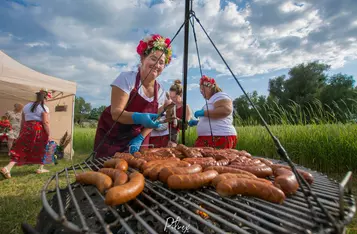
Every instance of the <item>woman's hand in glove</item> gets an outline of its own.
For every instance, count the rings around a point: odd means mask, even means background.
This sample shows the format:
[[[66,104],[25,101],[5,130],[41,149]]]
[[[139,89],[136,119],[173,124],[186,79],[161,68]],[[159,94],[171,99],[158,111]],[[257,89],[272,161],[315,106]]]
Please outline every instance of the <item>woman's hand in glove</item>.
[[[132,139],[129,143],[129,152],[132,154],[139,151],[143,141],[144,141],[144,138],[142,134],[139,134],[139,135]]]
[[[199,121],[197,120],[191,119],[188,123],[189,126],[192,127],[197,125]]]
[[[152,120],[155,119],[158,117],[158,114],[148,113],[142,113],[136,112],[132,114],[132,117],[134,124],[139,124],[145,127],[146,128],[152,128],[152,129],[160,127],[160,123],[156,121]]]

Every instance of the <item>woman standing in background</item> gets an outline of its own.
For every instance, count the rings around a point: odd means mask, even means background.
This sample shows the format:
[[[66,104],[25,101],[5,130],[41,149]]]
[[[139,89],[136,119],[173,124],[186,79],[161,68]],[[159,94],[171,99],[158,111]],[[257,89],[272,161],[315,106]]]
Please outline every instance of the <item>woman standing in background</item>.
[[[14,144],[14,146],[10,152],[11,159],[8,165],[4,167],[0,170],[0,173],[7,179],[11,178],[10,172],[15,164],[19,166],[29,164],[38,164],[41,166],[36,171],[36,173],[50,172],[44,168],[43,161],[42,162],[45,152],[45,148],[50,138],[49,109],[45,104],[47,98],[51,98],[51,93],[41,90],[36,93],[36,101],[26,104],[23,109],[21,129],[19,137]]]
[[[7,111],[5,114],[5,115],[9,120],[11,124],[12,129],[9,131],[8,136],[7,144],[8,148],[8,154],[10,157],[10,151],[13,145],[14,141],[18,138],[20,131],[21,127],[22,113],[23,105],[19,103],[16,103],[14,106],[14,110],[12,111]]]

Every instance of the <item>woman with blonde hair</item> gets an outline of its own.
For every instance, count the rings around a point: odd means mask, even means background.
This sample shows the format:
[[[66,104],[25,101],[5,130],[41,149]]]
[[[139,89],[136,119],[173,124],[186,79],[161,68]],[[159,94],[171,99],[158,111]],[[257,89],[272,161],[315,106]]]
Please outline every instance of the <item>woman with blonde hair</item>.
[[[13,145],[14,141],[18,138],[20,131],[21,127],[22,113],[23,105],[19,103],[15,103],[17,104],[14,104],[14,108],[13,111],[7,111],[5,114],[6,118],[9,119],[9,120],[11,124],[11,129],[8,134],[8,138],[7,142],[8,148],[8,154],[10,157],[10,151]]]
[[[182,124],[183,108],[183,102],[182,98],[183,90],[181,83],[181,80],[175,80],[173,85],[170,87],[170,91],[169,96],[172,102],[175,103],[176,109],[176,115],[178,124],[174,127],[172,120],[167,126],[167,128],[163,129],[153,129],[151,133],[150,140],[150,144],[154,145],[155,148],[166,147],[171,143],[177,144],[178,140],[178,134],[180,130],[184,124]],[[186,120],[189,120],[191,117],[191,111],[189,106],[187,103],[186,108]]]
[[[111,105],[105,109],[100,117],[97,128],[94,145],[94,149],[97,158],[113,156],[117,152],[128,152],[133,153],[139,151],[140,147],[144,145],[148,145],[151,129],[160,127],[160,123],[156,120],[160,111],[163,110],[166,99],[164,90],[157,80],[162,72],[171,61],[172,53],[171,42],[169,38],[166,38],[158,34],[154,34],[146,37],[139,42],[136,51],[140,57],[140,65],[138,71],[129,71],[120,73],[111,85]]]
[[[23,109],[21,128],[19,138],[15,142],[11,152],[10,150],[11,159],[8,165],[4,167],[0,170],[1,174],[7,179],[11,178],[10,172],[15,165],[19,166],[29,164],[38,164],[41,166],[36,171],[36,173],[43,173],[49,171],[45,169],[42,161],[45,154],[45,148],[50,138],[49,115],[49,108],[45,104],[48,98],[51,98],[51,93],[44,90],[41,90],[36,93],[36,101],[26,104]]]
[[[200,90],[203,97],[207,100],[207,104],[202,109],[195,112],[194,114],[195,118],[199,118],[199,120],[189,120],[189,126],[193,126],[197,125],[197,133],[198,137],[195,143],[195,147],[204,147],[227,148],[235,148],[237,143],[237,133],[235,128],[233,125],[233,103],[231,98],[219,87],[214,79],[203,75],[200,81]]]

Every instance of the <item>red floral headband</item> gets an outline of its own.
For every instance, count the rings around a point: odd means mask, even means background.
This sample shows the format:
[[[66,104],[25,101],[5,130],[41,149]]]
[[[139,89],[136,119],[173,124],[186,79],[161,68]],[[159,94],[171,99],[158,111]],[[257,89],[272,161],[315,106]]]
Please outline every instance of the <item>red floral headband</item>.
[[[39,93],[40,92],[45,92],[46,94],[46,98],[48,99],[52,98],[52,93],[50,92],[46,89],[40,89]]]
[[[205,85],[203,86],[211,87],[215,85],[216,85],[216,80],[215,82],[214,78],[206,77],[208,76],[203,75],[201,79],[200,80],[200,85]]]
[[[171,41],[169,38],[165,38],[162,36],[158,34],[154,34],[144,38],[144,39],[140,41],[137,47],[137,53],[141,56],[146,56],[150,54],[150,52],[154,51],[159,50],[164,52],[166,56],[165,63],[166,65],[170,63],[171,61],[172,53],[171,44],[170,46]]]

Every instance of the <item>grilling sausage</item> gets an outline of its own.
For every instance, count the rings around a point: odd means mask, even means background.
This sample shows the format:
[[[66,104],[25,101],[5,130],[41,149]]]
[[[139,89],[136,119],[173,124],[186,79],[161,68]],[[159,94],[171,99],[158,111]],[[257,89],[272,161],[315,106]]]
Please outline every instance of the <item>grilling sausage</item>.
[[[256,178],[255,176],[253,177],[249,175],[245,174],[240,174],[228,173],[224,173],[217,176],[213,179],[212,184],[215,187],[221,181],[234,178],[249,178],[254,179],[254,180],[263,182],[268,184],[272,185],[274,184],[270,181],[265,179]]]
[[[142,166],[142,170],[145,170],[150,167],[157,164],[161,164],[165,163],[167,164],[175,162],[180,162],[180,159],[179,158],[175,158],[171,157],[173,158],[168,158],[160,160],[156,160],[150,161],[146,163]]]
[[[210,184],[210,183],[218,174],[218,172],[214,170],[210,170],[203,172],[199,173],[182,175],[177,175],[177,174],[169,176],[167,182],[169,188],[174,189],[197,189]]]
[[[118,169],[123,171],[127,171],[128,167],[128,162],[123,159],[111,159],[106,161],[105,160],[103,167],[108,168],[113,168]]]
[[[168,167],[177,167],[177,168],[190,166],[191,165],[187,162],[179,161],[181,162],[171,161],[167,161],[169,162],[165,162],[157,164],[156,164],[144,170],[144,176],[147,176],[151,179],[149,180],[156,181],[158,178],[159,174],[163,168]]]
[[[202,167],[200,165],[196,164],[195,164],[188,167],[166,167],[161,170],[159,174],[159,180],[164,183],[167,183],[167,180],[169,176],[176,174],[182,175],[183,174],[191,174],[198,173],[202,171]]]
[[[229,165],[229,167],[237,168],[243,170],[247,171],[257,176],[257,177],[264,178],[273,175],[273,172],[271,168],[267,166],[253,166],[235,165]]]
[[[295,194],[297,190],[299,187],[299,185],[293,172],[287,169],[283,168],[276,168],[278,169],[274,170],[274,174],[275,178],[274,183],[275,186],[280,189],[287,195]]]
[[[129,178],[130,178],[129,182],[123,185],[116,186],[108,190],[108,191],[105,198],[105,204],[112,206],[114,206],[122,204],[134,199],[143,191],[145,183],[145,179],[143,175],[139,172],[135,172],[130,174]]]
[[[128,179],[128,175],[123,171],[118,169],[108,168],[102,168],[98,171],[105,174],[109,176],[114,181],[113,186],[116,186],[121,185],[126,183]]]
[[[76,175],[76,181],[80,183],[85,184],[95,185],[97,188],[101,193],[104,193],[105,190],[110,188],[111,187],[113,182],[111,178],[109,176],[99,172],[89,171],[88,171]]]
[[[191,158],[203,157],[199,150],[197,149],[192,148],[188,148],[188,147],[182,144],[178,144],[180,145],[177,145],[176,149],[180,150],[186,157]]]
[[[231,196],[239,194],[248,196],[252,196],[256,197],[272,202],[282,204],[285,199],[285,194],[278,188],[263,182],[252,179],[246,178],[235,178],[222,181],[217,184],[216,189],[217,193],[222,196]]]
[[[212,166],[205,168],[204,171],[209,170],[216,170],[219,174],[226,173],[243,174],[249,175],[249,176],[253,178],[258,178],[255,175],[247,171],[236,168],[225,166]]]
[[[314,180],[313,175],[305,171],[298,169],[297,170],[304,178],[308,183],[312,184]],[[274,164],[270,167],[274,170],[278,168],[283,168],[287,169],[291,171],[291,167],[287,165],[278,164]]]
[[[274,163],[273,162],[267,159],[263,158],[256,158],[258,159],[262,162],[268,166],[270,166]]]

